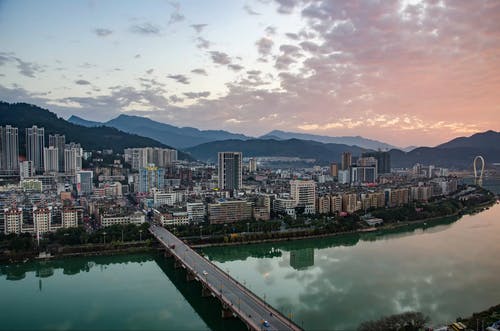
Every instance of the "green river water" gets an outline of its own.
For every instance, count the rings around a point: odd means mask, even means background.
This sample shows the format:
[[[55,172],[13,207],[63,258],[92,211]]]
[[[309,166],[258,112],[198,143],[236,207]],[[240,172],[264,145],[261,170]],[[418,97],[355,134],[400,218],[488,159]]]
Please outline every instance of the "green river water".
[[[268,244],[208,248],[203,250],[207,257],[307,330],[355,330],[360,322],[409,310],[417,310],[429,315],[435,326],[500,303],[500,203],[478,214],[442,220],[436,223],[405,228],[396,231]],[[188,283],[182,270],[174,269],[172,261],[153,254],[125,255],[77,258],[6,265],[0,265],[0,330],[245,330],[238,320],[220,320],[220,307],[215,299],[200,298],[200,286],[196,283]]]

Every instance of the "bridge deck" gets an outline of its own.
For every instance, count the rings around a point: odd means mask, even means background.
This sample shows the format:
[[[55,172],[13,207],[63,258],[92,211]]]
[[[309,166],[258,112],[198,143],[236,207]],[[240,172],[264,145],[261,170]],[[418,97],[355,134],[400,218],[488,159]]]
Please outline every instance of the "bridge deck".
[[[206,287],[210,289],[211,293],[218,298],[226,309],[230,310],[254,330],[302,330],[300,327],[285,317],[278,311],[265,302],[211,262],[201,256],[169,231],[162,227],[151,225],[150,231],[176,258],[193,275]],[[263,319],[268,321],[270,326],[266,328],[262,324]],[[175,248],[170,247],[175,244]]]

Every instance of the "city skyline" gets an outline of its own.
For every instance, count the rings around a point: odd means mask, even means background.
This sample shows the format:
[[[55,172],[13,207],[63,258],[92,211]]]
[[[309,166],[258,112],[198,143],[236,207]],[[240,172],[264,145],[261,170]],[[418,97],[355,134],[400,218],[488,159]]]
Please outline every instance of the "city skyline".
[[[155,1],[140,4],[132,1],[47,1],[0,1],[0,31],[0,41],[4,47],[0,54],[0,99],[10,102],[28,102],[47,108],[65,118],[75,114],[86,119],[104,121],[122,114],[145,116],[172,125],[225,130],[257,136],[275,129],[332,136],[359,135],[399,145],[436,145],[452,138],[489,130],[500,130],[498,83],[498,44],[500,5],[492,1],[471,2],[423,1],[386,1],[382,3],[361,2],[357,5],[348,2],[294,0],[216,1],[210,3]]]

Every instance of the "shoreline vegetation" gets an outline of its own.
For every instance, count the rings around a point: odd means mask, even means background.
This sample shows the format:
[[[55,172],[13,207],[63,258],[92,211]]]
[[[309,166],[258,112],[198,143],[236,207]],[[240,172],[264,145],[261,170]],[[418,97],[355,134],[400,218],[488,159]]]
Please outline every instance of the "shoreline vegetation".
[[[162,249],[156,242],[147,229],[150,224],[146,223],[140,226],[130,224],[113,226],[98,230],[89,235],[83,228],[65,229],[50,235],[40,243],[40,248],[35,246],[32,238],[23,234],[14,238],[14,246],[6,250],[6,243],[10,237],[3,235],[3,251],[0,255],[0,263],[12,263],[34,259],[61,258],[80,256],[111,255],[144,252],[151,252]],[[359,226],[362,222],[358,215],[354,214],[342,219],[340,226],[332,228],[323,227],[301,228],[293,228],[289,231],[243,232],[219,235],[201,236],[178,236],[194,248],[199,249],[218,246],[235,246],[333,237],[350,235],[375,234],[389,234],[394,231],[421,227],[422,225],[431,227],[437,225],[444,220],[454,222],[464,215],[471,214],[487,209],[497,202],[497,197],[486,190],[485,200],[456,205],[456,200],[448,199],[433,203],[429,211],[438,210],[441,214],[444,210],[448,214],[412,220],[386,222],[382,225],[374,227]],[[371,213],[377,216],[386,213],[381,217],[407,217],[416,208],[407,206],[382,210],[375,210]]]

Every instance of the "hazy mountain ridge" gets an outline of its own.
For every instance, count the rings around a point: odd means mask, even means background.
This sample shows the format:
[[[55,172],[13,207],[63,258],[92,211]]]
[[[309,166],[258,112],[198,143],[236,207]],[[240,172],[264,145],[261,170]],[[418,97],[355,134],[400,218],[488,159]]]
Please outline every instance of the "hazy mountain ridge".
[[[274,130],[258,138],[262,138],[261,139],[278,138],[282,140],[293,139],[310,140],[325,143],[343,144],[353,146],[351,145],[357,146],[363,148],[377,150],[379,149],[384,150],[388,150],[398,148],[398,147],[379,141],[358,136],[327,136],[311,134],[301,133],[289,132],[278,130]]]
[[[116,128],[123,131],[136,134],[153,139],[177,148],[186,148],[212,141],[232,139],[239,139],[243,140],[252,138],[241,134],[237,134],[222,130],[200,130],[196,128],[188,127],[178,127],[168,124],[152,120],[144,117],[127,115],[122,114],[117,117],[106,122],[99,123],[103,125]],[[84,125],[95,126],[97,122],[85,120],[79,117],[73,116],[67,120],[72,121],[76,120],[77,124],[82,123]]]

